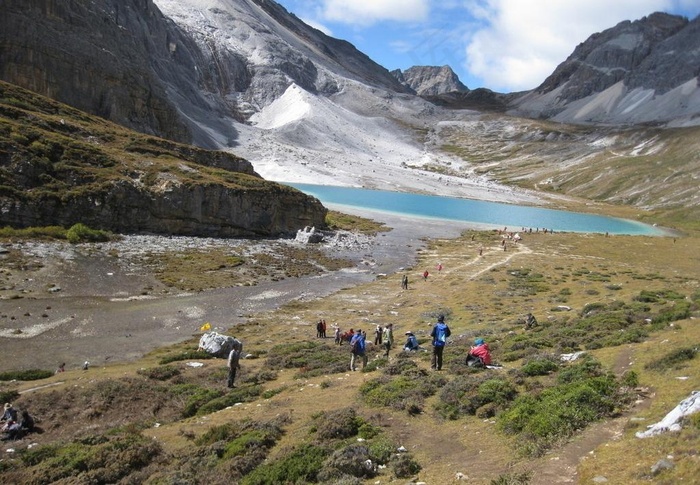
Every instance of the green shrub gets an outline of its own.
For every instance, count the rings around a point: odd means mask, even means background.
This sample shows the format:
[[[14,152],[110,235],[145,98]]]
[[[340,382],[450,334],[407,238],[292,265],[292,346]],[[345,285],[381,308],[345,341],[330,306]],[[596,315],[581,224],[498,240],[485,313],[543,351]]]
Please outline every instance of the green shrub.
[[[14,390],[0,390],[0,403],[8,403],[13,401],[17,399],[20,395],[18,391]]]
[[[241,480],[241,485],[263,485],[287,483],[298,483],[317,482],[317,477],[328,454],[327,449],[311,444],[302,444],[289,454],[269,463],[259,466]]]
[[[357,417],[356,411],[352,408],[348,407],[322,413],[315,419],[316,423],[317,435],[320,440],[325,441],[348,438],[357,435],[359,428],[363,421]]]
[[[490,485],[526,485],[530,483],[531,477],[531,472],[522,472],[520,473],[512,473],[499,475],[498,478],[491,481]]]
[[[661,372],[673,369],[680,369],[690,360],[694,359],[698,353],[698,347],[685,347],[683,348],[679,348],[667,353],[660,358],[645,365],[645,369],[657,371]]]
[[[297,378],[318,376],[328,374],[345,372],[349,369],[350,354],[348,346],[330,346],[311,341],[303,341],[284,344],[273,347],[270,351],[267,358],[267,367],[274,370],[287,369],[299,369]]]
[[[73,244],[84,242],[100,242],[109,241],[111,238],[111,234],[105,231],[92,229],[82,223],[78,223],[69,228],[66,234],[66,239]]]
[[[442,387],[446,381],[444,377],[431,373],[428,378],[424,376],[419,379],[409,375],[402,375],[395,377],[385,376],[365,382],[360,388],[360,394],[368,405],[391,407],[396,409],[409,411],[413,414],[422,411],[422,405],[425,398],[435,394],[438,388]]]
[[[150,368],[145,368],[137,370],[137,373],[148,378],[162,381],[167,380],[175,376],[180,375],[180,371],[177,367],[173,366],[166,365]]]
[[[368,447],[370,458],[374,463],[381,464],[383,465],[388,463],[398,447],[385,436],[382,435],[370,440]]]
[[[0,373],[0,381],[11,381],[15,380],[22,381],[30,381],[44,379],[53,376],[54,372],[48,370],[36,369],[32,369],[28,370],[12,371],[4,372]]]
[[[221,396],[216,397],[202,404],[196,411],[196,415],[200,416],[212,413],[239,403],[252,401],[258,398],[262,392],[262,386],[247,386],[245,387],[237,388]]]
[[[375,469],[366,467],[366,461],[370,459],[370,454],[366,445],[362,444],[352,444],[335,451],[325,462],[322,470],[318,477],[319,481],[323,483],[336,483],[344,475],[348,475],[358,478],[372,478],[375,474]]]
[[[188,351],[176,354],[167,355],[160,359],[159,364],[162,365],[168,364],[176,361],[191,360],[201,360],[212,359],[217,358],[214,356],[206,352],[197,350],[195,351]]]
[[[623,373],[621,377],[620,382],[623,386],[625,386],[633,388],[639,385],[639,377],[636,371],[630,370]]]
[[[492,403],[503,406],[507,404],[515,398],[517,394],[515,387],[508,381],[501,379],[489,379],[481,384],[478,388],[477,396],[482,405],[488,403]]]
[[[566,384],[578,381],[584,381],[591,378],[601,376],[604,374],[601,363],[590,356],[586,355],[573,365],[565,367],[564,369],[560,371],[557,377],[557,382],[560,384]]]
[[[32,480],[38,483],[47,483],[59,481],[74,482],[80,476],[83,483],[116,483],[148,465],[161,454],[162,450],[157,442],[137,434],[129,434],[109,437],[102,436],[61,445],[54,445],[28,450],[21,455],[23,463],[32,467]]]
[[[194,384],[175,385],[169,389],[170,393],[177,396],[185,396],[185,403],[182,412],[182,416],[186,418],[196,415],[201,407],[205,404],[213,400],[222,396],[222,391],[218,390],[204,388]]]
[[[231,423],[227,423],[222,425],[213,426],[195,440],[195,444],[199,446],[209,445],[219,441],[227,441],[237,435],[237,427]]]
[[[532,360],[523,365],[520,371],[527,376],[540,376],[547,375],[558,370],[559,366],[552,358],[537,358],[539,359]]]
[[[500,429],[508,434],[517,434],[522,453],[532,456],[538,456],[551,447],[558,441],[569,437],[592,422],[612,415],[618,404],[616,392],[618,385],[614,378],[607,376],[580,380],[546,389],[538,396],[530,394],[518,397],[510,408],[499,416],[498,424]]]
[[[243,383],[254,384],[260,384],[266,382],[272,381],[277,379],[278,373],[274,371],[268,370],[262,370],[247,376],[242,380]]]
[[[393,473],[396,478],[408,478],[413,476],[420,472],[421,468],[420,464],[414,460],[414,458],[408,453],[403,453],[394,455],[390,462],[390,467]]]

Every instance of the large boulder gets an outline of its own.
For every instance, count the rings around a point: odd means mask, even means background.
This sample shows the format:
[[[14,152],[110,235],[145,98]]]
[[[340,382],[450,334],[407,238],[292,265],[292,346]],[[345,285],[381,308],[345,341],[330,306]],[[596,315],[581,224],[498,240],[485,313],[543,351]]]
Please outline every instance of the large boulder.
[[[218,332],[208,332],[203,334],[199,342],[199,350],[218,357],[226,358],[234,347],[238,346],[240,351],[242,351],[242,343],[233,337],[217,333]]]

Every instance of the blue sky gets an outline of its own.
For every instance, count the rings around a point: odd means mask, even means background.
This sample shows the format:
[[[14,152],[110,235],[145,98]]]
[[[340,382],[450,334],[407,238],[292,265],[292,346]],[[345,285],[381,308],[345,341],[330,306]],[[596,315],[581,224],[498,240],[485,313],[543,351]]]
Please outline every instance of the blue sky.
[[[624,20],[636,20],[657,11],[679,14],[692,19],[700,14],[700,0],[276,0],[285,8],[309,24],[332,36],[349,41],[375,61],[389,69],[406,69],[414,65],[449,65],[470,89],[486,87],[502,93],[531,89],[537,86],[584,41],[592,34],[609,28]]]

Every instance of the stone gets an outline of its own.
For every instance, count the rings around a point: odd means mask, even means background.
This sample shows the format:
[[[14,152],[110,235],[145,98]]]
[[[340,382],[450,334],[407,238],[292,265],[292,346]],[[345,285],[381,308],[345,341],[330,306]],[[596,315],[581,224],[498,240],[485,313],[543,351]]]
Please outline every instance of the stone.
[[[655,476],[666,470],[671,469],[675,467],[674,463],[666,459],[661,459],[651,467],[651,473]]]

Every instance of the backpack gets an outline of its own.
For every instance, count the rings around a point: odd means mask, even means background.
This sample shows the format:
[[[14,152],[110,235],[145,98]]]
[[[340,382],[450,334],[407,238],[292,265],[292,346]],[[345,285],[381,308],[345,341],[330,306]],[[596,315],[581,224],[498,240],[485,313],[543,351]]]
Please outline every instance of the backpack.
[[[472,367],[483,368],[485,367],[485,364],[482,358],[478,357],[471,354],[468,354],[466,358],[466,362],[465,362],[468,367]]]
[[[356,354],[360,354],[364,353],[365,348],[364,344],[364,340],[362,337],[358,337],[354,339],[352,347],[352,353]]]
[[[446,342],[447,338],[446,332],[447,326],[443,324],[438,324],[435,328],[435,345],[440,346],[444,346]]]

